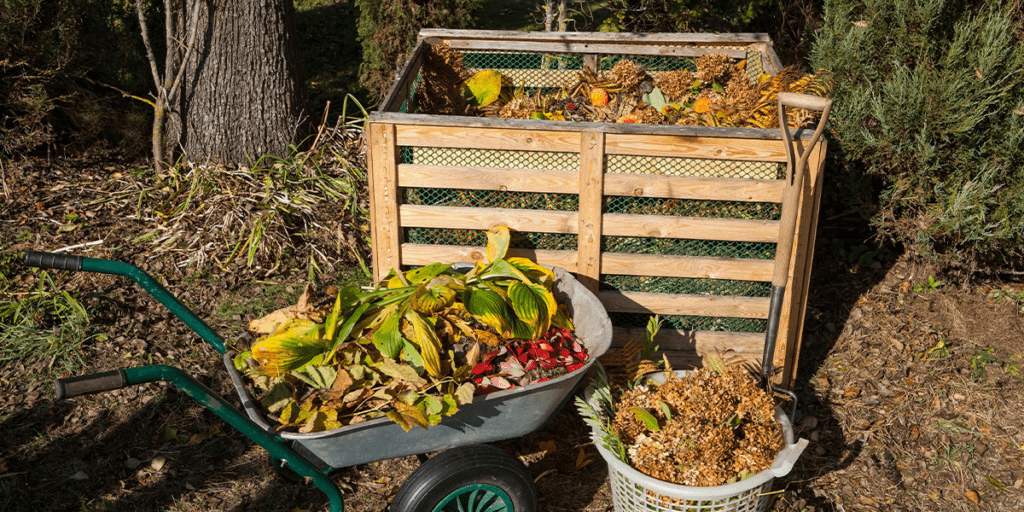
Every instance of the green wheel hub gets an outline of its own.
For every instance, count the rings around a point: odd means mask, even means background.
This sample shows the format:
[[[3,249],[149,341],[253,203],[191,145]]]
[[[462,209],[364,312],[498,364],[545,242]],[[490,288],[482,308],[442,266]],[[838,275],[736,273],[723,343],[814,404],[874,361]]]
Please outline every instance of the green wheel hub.
[[[460,488],[449,494],[434,508],[432,512],[514,512],[514,506],[512,500],[504,490],[496,486],[488,484],[472,484]]]

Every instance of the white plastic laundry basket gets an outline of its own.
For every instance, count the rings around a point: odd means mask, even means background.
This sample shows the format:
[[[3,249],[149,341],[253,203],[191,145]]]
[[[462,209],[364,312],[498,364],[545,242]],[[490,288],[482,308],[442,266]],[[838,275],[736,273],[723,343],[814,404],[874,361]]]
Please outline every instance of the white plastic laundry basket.
[[[775,478],[788,474],[809,442],[805,438],[794,442],[794,432],[789,419],[782,409],[775,407],[775,415],[783,430],[785,445],[769,468],[744,480],[731,484],[708,487],[696,487],[674,484],[655,479],[636,470],[618,459],[602,445],[599,432],[592,431],[591,436],[599,452],[608,465],[615,512],[675,512],[679,511],[724,512],[764,512],[771,499],[770,493]],[[592,396],[588,388],[587,399]]]

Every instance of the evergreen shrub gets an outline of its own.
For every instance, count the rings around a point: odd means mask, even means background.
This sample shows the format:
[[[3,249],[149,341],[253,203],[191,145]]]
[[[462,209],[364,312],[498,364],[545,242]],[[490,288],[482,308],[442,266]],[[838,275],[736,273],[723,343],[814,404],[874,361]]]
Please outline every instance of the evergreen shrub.
[[[880,186],[870,221],[882,236],[901,243],[912,253],[969,269],[985,266],[996,268],[1020,267],[1024,250],[1024,48],[1013,35],[1018,29],[1012,18],[1013,7],[1002,7],[997,2],[973,4],[951,0],[824,0],[824,22],[811,51],[811,65],[832,70],[837,79],[830,125],[832,142],[837,145],[845,167],[875,177]]]
[[[379,100],[386,94],[395,76],[402,66],[408,53],[414,47],[420,28],[443,28],[458,29],[473,26],[472,13],[476,6],[476,0],[355,0],[360,12],[357,30],[363,50],[363,63],[360,68],[360,79],[364,87]]]

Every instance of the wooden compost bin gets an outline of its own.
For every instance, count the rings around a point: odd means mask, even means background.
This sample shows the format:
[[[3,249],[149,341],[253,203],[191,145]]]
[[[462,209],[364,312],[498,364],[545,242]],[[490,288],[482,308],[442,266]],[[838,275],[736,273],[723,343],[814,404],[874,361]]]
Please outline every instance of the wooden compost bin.
[[[780,206],[786,186],[786,154],[779,130],[527,120],[416,114],[415,93],[426,46],[443,42],[463,54],[464,65],[472,71],[495,68],[529,90],[570,85],[583,65],[602,71],[624,57],[638,61],[650,74],[691,65],[697,56],[715,52],[745,60],[749,75],[777,74],[781,67],[766,34],[666,34],[548,33],[424,30],[406,66],[378,111],[371,114],[367,126],[374,278],[381,279],[389,270],[438,262],[483,261],[486,229],[503,224],[514,230],[511,253],[569,270],[598,295],[615,324],[615,346],[640,333],[653,313],[666,320],[656,342],[675,367],[699,366],[701,354],[718,351],[730,358],[742,358],[759,369],[764,345]],[[774,359],[776,383],[793,388],[799,354],[826,150],[824,137],[812,151],[799,198],[797,227]],[[798,154],[811,129],[793,133]]]

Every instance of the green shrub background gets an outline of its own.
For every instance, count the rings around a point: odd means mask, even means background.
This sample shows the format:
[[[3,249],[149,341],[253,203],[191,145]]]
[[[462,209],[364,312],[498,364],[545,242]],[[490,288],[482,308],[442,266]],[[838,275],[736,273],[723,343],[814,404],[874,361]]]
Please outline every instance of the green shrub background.
[[[838,77],[829,135],[844,161],[839,193],[845,195],[851,208],[864,207],[879,234],[900,243],[917,254],[967,268],[1019,266],[1024,238],[1024,47],[1014,34],[1017,30],[1011,8],[992,3],[980,7],[950,0],[825,0],[825,20],[811,51],[811,65],[831,69]],[[881,190],[875,197],[865,197],[860,173],[876,178]]]

